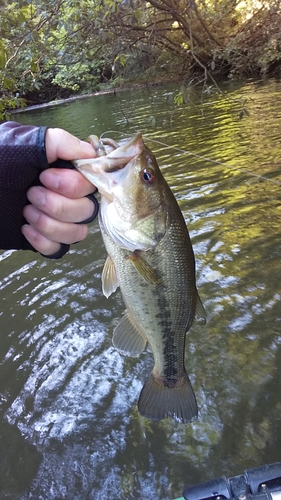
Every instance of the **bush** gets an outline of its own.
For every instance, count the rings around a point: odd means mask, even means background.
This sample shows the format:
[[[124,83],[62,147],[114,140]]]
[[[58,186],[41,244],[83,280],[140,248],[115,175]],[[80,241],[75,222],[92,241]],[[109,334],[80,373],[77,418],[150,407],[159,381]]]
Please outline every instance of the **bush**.
[[[224,51],[224,56],[231,65],[231,75],[251,75],[260,74],[264,75],[275,71],[280,71],[281,59],[281,32],[280,28],[281,14],[279,7],[275,4],[270,9],[262,8],[246,22],[240,26],[235,36],[231,37]]]

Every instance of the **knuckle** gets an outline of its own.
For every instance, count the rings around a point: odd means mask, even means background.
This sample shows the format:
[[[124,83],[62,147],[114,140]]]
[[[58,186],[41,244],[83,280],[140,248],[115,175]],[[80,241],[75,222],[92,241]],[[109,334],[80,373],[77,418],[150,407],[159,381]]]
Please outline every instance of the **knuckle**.
[[[59,221],[61,220],[62,221],[64,217],[67,212],[64,201],[61,197],[61,196],[51,192],[47,192],[46,194],[44,206],[41,207],[45,214],[51,218]]]

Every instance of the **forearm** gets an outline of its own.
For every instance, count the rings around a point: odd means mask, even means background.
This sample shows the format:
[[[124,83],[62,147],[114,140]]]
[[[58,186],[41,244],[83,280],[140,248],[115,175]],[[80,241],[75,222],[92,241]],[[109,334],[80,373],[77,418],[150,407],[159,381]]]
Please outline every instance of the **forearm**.
[[[24,126],[14,122],[7,122],[0,125],[0,237],[0,249],[27,249],[34,250],[33,248],[23,235],[21,231],[22,225],[26,222],[22,214],[24,206],[28,203],[26,194],[28,189],[33,185],[40,184],[39,179],[40,170],[41,171],[48,167],[45,148],[45,139],[46,127]]]

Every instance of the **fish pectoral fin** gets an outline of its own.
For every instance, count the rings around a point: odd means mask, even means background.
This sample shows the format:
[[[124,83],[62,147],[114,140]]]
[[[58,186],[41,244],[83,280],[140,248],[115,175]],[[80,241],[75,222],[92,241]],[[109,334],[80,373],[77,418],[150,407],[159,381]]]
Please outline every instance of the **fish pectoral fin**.
[[[146,340],[136,328],[132,322],[126,309],[123,315],[115,329],[114,329],[112,342],[115,348],[123,354],[129,356],[138,357],[145,348],[146,344]]]
[[[175,420],[182,423],[188,423],[196,419],[198,412],[197,404],[195,396],[187,374],[185,372],[174,384],[168,385],[161,377],[157,378],[152,373],[142,389],[139,399],[138,404],[139,413],[145,417],[157,421],[167,417],[171,417]]]
[[[107,257],[102,273],[102,289],[103,293],[106,297],[107,298],[114,292],[115,292],[119,285],[119,281],[117,276],[115,267],[113,262],[109,255]]]
[[[144,279],[147,282],[151,284],[161,285],[163,282],[161,278],[155,269],[143,258],[136,251],[127,256],[127,258],[134,266],[138,272]]]
[[[202,324],[206,324],[206,313],[204,307],[197,291],[197,298],[195,316],[195,321],[198,323]]]

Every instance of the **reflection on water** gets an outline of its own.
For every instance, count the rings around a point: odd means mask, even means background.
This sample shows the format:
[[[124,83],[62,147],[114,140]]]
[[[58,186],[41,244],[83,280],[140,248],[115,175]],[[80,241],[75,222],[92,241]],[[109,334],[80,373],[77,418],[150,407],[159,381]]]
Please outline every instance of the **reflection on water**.
[[[3,473],[0,482],[1,498],[40,499],[171,499],[181,495],[183,488],[215,476],[239,474],[246,468],[281,460],[281,422],[280,373],[281,359],[280,304],[281,296],[280,229],[281,225],[280,194],[280,84],[273,81],[266,83],[249,83],[239,88],[230,88],[228,95],[212,95],[202,104],[194,92],[187,108],[175,108],[172,103],[172,88],[133,91],[81,100],[61,106],[39,110],[15,117],[21,122],[61,126],[82,137],[94,132],[100,134],[109,130],[119,130],[113,138],[142,130],[179,202],[189,228],[196,256],[198,285],[209,319],[206,327],[195,325],[187,335],[186,364],[197,396],[200,412],[198,421],[190,425],[179,424],[169,419],[159,423],[151,422],[139,416],[136,405],[141,387],[153,364],[152,355],[148,350],[137,359],[122,357],[111,345],[112,330],[124,308],[119,292],[107,300],[102,296],[100,279],[105,253],[97,223],[93,223],[87,242],[74,245],[63,261],[53,262],[30,252],[3,252],[0,263],[1,323],[0,365],[0,462]],[[250,116],[239,121],[240,99],[246,100]]]

